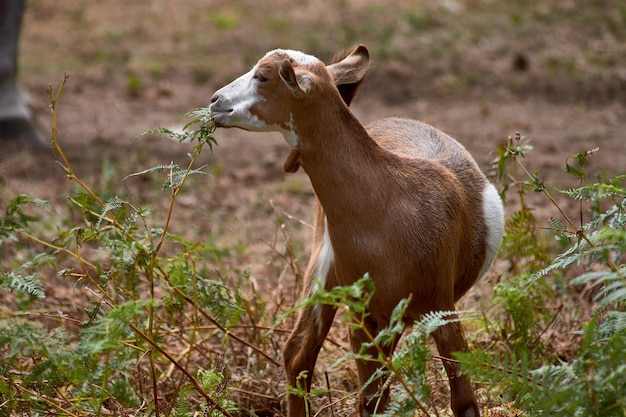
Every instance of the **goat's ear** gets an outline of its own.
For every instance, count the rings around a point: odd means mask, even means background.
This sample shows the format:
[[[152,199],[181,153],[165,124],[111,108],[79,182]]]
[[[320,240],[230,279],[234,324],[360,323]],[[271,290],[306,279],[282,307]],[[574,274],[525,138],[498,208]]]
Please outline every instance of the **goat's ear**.
[[[347,56],[339,62],[332,64],[327,67],[331,72],[333,76],[336,85],[351,84],[358,83],[365,77],[370,60],[368,49],[363,45],[359,45]]]
[[[290,91],[294,94],[295,97],[300,98],[305,97],[310,92],[312,85],[311,79],[305,74],[296,74],[294,68],[289,60],[284,60],[280,67],[279,74],[281,78]]]

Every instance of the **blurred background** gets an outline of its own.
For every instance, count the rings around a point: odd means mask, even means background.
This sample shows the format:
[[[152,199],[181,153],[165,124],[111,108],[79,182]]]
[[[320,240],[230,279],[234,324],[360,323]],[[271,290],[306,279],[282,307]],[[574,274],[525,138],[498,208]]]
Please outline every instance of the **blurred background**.
[[[19,79],[30,93],[34,107],[44,127],[50,127],[46,88],[58,85],[66,72],[71,75],[60,109],[60,136],[69,145],[78,147],[81,161],[93,152],[97,160],[118,159],[118,149],[148,151],[136,135],[156,125],[175,123],[178,116],[194,108],[206,105],[215,90],[252,66],[266,51],[278,47],[303,50],[328,61],[337,51],[361,42],[369,47],[374,65],[354,108],[363,122],[388,115],[410,116],[430,122],[485,155],[516,129],[529,136],[547,154],[575,153],[586,146],[606,145],[610,149],[622,129],[623,105],[626,100],[626,5],[619,0],[502,2],[474,0],[409,1],[393,0],[382,3],[368,0],[278,1],[163,0],[90,2],[69,0],[61,3],[29,0],[19,46]],[[151,145],[148,153],[159,152],[160,145]],[[222,142],[228,141],[231,132],[224,132]]]

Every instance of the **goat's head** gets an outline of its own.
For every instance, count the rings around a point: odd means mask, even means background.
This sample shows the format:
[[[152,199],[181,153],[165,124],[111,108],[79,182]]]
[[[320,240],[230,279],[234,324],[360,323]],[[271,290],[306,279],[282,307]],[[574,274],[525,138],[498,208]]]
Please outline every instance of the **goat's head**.
[[[293,124],[293,113],[295,108],[299,107],[307,100],[314,100],[316,95],[323,97],[324,92],[331,88],[341,95],[344,101],[349,104],[366,73],[369,62],[369,54],[366,48],[360,45],[338,62],[327,66],[317,58],[294,50],[275,50],[268,53],[248,72],[216,92],[212,98],[210,108],[217,126],[222,127],[235,127],[252,131],[278,131],[282,133],[289,144],[296,149],[298,143],[298,137]]]

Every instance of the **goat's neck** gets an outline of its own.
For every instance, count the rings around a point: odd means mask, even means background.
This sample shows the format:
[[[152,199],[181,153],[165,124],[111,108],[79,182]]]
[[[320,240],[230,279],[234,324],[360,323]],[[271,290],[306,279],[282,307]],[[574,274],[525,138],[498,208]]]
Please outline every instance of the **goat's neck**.
[[[346,106],[326,106],[315,113],[316,121],[306,116],[301,119],[304,129],[299,129],[306,133],[300,136],[300,159],[303,167],[309,177],[317,195],[329,218],[337,216],[344,217],[355,210],[355,199],[359,200],[357,205],[362,209],[369,204],[377,204],[376,199],[380,186],[376,178],[387,177],[391,174],[388,163],[383,161],[391,156],[373,140],[362,125]]]

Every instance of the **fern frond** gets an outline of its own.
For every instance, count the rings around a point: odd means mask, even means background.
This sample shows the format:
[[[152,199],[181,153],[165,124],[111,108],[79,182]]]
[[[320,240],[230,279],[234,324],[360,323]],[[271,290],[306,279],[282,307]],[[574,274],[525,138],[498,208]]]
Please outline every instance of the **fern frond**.
[[[594,299],[600,307],[606,307],[610,304],[621,304],[626,303],[626,266],[622,266],[619,270],[615,271],[606,270],[589,272],[581,275],[572,281],[572,285],[583,285],[600,286],[600,290],[595,294]]]
[[[553,217],[551,217],[548,221],[549,224],[552,229],[556,231],[561,231],[565,230],[565,225],[559,220]]]
[[[174,162],[167,164],[163,164],[157,165],[147,169],[127,175],[124,179],[125,180],[131,177],[144,175],[150,173],[157,173],[161,172],[165,170],[179,170],[180,166]]]
[[[168,178],[163,185],[163,189],[166,190],[179,187],[187,176],[197,174],[201,174],[211,176],[211,175],[201,170],[208,165],[204,165],[196,169],[188,170],[190,171],[180,169],[172,171]]]
[[[137,136],[154,135],[159,135],[168,137],[177,141],[181,143],[190,139],[190,135],[189,132],[177,132],[168,128],[160,127],[159,128],[151,129],[144,132]]]
[[[401,336],[405,329],[405,324],[404,317],[410,301],[409,297],[400,301],[393,311],[389,325],[379,331],[375,338],[374,342],[381,346],[392,346],[395,341]]]
[[[623,195],[624,189],[620,187],[617,187],[611,184],[596,183],[576,188],[564,190],[558,190],[561,192],[571,198],[577,200],[581,200],[589,201],[593,199],[602,199],[611,198],[615,196]]]
[[[581,178],[585,175],[583,170],[576,168],[568,163],[566,161],[566,166],[565,168],[567,173],[577,178]]]
[[[100,228],[101,224],[105,217],[107,213],[118,209],[124,206],[127,202],[116,196],[108,200],[107,200],[105,204],[97,221],[95,228],[98,229]]]
[[[208,108],[199,108],[185,114],[184,117],[192,117],[193,119],[185,124],[180,132],[174,131],[170,129],[161,127],[149,130],[139,135],[142,136],[149,134],[153,134],[165,136],[177,141],[180,143],[185,142],[192,142],[196,140],[202,143],[206,143],[212,150],[212,146],[217,143],[211,134],[215,131],[215,126],[212,115]],[[190,129],[196,125],[199,125],[196,129]]]
[[[533,274],[531,282],[537,281],[552,272],[559,269],[564,268],[570,265],[578,260],[578,257],[575,256],[577,252],[577,245],[573,245],[560,255],[554,258],[554,260],[546,267],[541,269]]]
[[[9,290],[18,292],[23,294],[27,294],[41,299],[45,298],[45,289],[41,283],[37,279],[36,274],[24,276],[11,270],[10,272],[0,272],[0,288],[5,288]]]
[[[607,342],[609,338],[618,333],[626,332],[626,312],[622,311],[609,311],[604,319],[600,321],[597,327],[597,331],[600,336],[600,342]]]
[[[441,327],[451,323],[461,321],[460,315],[471,313],[471,311],[433,311],[423,315],[419,321],[414,324],[414,327],[424,334],[429,335]]]
[[[626,179],[626,174],[616,176],[607,182],[589,184],[572,189],[562,190],[557,190],[573,199],[582,199],[588,201],[593,200],[622,198],[626,197],[626,190],[622,184]]]
[[[5,210],[5,216],[0,217],[0,237],[7,237],[15,230],[28,230],[29,223],[38,220],[38,218],[28,214],[24,213],[24,209],[28,204],[32,204],[39,208],[44,209],[47,205],[47,201],[44,200],[31,198],[25,195],[18,195],[8,204]]]
[[[82,354],[89,355],[96,355],[120,347],[121,341],[131,338],[132,332],[128,324],[136,321],[139,316],[145,314],[145,310],[153,301],[139,300],[130,300],[110,310],[107,314],[97,318],[87,327],[84,327],[81,331],[81,337],[78,348]]]

